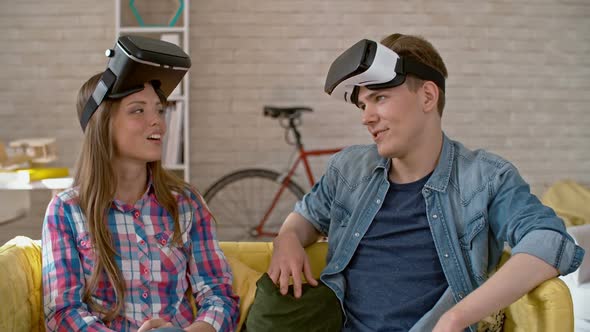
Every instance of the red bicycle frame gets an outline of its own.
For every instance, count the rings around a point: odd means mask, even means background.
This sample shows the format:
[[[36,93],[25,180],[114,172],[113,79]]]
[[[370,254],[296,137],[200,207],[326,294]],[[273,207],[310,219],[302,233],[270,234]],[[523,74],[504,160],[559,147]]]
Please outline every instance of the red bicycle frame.
[[[302,144],[298,144],[298,156],[285,177],[281,181],[281,186],[275,195],[271,204],[259,224],[255,230],[257,237],[265,236],[269,237],[276,236],[278,233],[264,231],[263,228],[266,223],[268,218],[274,209],[283,192],[291,181],[291,178],[300,162],[302,161],[308,181],[311,187],[316,183],[307,157],[312,156],[330,155],[338,152],[343,148],[331,149],[309,150],[305,150]]]

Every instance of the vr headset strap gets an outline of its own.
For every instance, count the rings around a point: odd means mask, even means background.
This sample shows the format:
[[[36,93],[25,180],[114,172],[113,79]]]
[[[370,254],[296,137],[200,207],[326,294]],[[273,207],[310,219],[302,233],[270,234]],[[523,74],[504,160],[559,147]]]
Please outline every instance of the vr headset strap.
[[[436,83],[439,88],[444,92],[445,90],[445,78],[441,73],[427,65],[412,60],[407,58],[402,58],[397,61],[399,65],[401,60],[402,73],[405,75],[409,74],[413,74],[424,80],[431,80]],[[397,67],[395,72],[399,72]]]
[[[102,75],[99,82],[96,87],[92,95],[89,99],[86,104],[83,112],[80,118],[80,123],[83,130],[84,131],[90,119],[99,106],[105,98],[113,86],[116,80],[115,74],[108,68]]]

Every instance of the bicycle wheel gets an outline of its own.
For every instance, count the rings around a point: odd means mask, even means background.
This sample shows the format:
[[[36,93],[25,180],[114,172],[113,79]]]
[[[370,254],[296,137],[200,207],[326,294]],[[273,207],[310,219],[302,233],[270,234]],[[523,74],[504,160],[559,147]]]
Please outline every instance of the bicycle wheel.
[[[275,171],[263,169],[245,169],[228,174],[224,176],[207,189],[203,196],[216,221],[217,237],[219,241],[268,241],[277,233],[282,223],[289,213],[293,211],[295,203],[303,197],[304,191],[299,185],[292,181],[284,189],[262,228],[260,229],[261,220],[270,208],[275,197],[281,188],[282,184],[282,175]]]

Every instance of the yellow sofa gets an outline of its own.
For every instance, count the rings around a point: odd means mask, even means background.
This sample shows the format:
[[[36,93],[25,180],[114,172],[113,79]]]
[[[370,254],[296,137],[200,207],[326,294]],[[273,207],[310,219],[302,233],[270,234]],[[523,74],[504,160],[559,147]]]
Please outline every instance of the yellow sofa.
[[[41,252],[40,243],[25,237],[15,237],[0,248],[0,331],[44,331],[42,308],[41,277]],[[573,312],[572,301],[568,289],[560,279],[555,278],[544,283],[507,308],[505,312],[504,331],[522,332],[527,331],[550,331],[561,332],[573,331]],[[221,246],[230,264],[234,274],[234,288],[241,298],[241,325],[244,321],[249,307],[253,301],[256,287],[255,282],[268,267],[272,251],[272,243],[236,242],[222,242]],[[327,249],[326,243],[317,243],[307,249],[314,277],[318,277],[325,264],[325,257]]]

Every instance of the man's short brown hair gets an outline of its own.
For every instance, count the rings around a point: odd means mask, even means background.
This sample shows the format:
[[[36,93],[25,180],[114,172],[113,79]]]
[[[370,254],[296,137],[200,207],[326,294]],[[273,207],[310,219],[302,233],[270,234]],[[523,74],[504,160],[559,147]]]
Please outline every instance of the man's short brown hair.
[[[440,72],[446,79],[448,75],[446,67],[440,55],[433,45],[422,37],[417,36],[394,33],[382,39],[380,43],[391,49],[401,56],[413,59],[429,66]],[[411,91],[415,91],[425,81],[411,74],[407,77],[406,81]],[[438,112],[441,118],[445,104],[445,93],[439,87]]]

